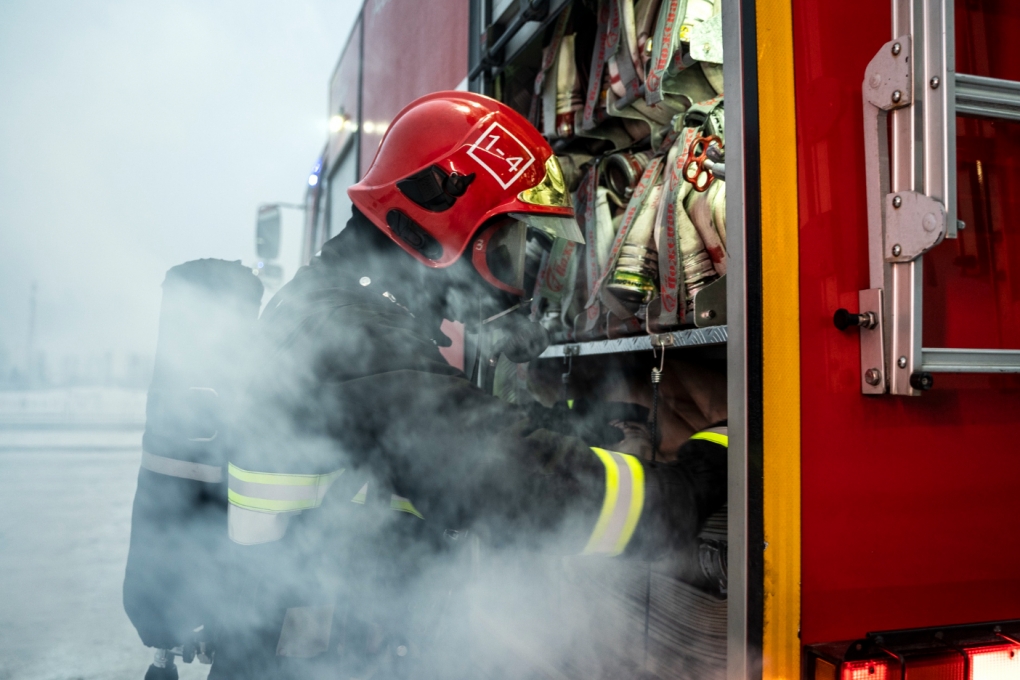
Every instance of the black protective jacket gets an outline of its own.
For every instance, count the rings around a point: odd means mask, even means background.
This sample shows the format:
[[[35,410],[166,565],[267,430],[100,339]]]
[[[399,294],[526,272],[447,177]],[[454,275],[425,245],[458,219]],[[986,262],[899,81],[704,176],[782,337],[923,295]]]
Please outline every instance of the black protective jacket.
[[[286,514],[287,530],[278,540],[235,548],[231,587],[235,595],[233,616],[227,616],[211,678],[312,673],[308,664],[360,674],[367,653],[398,644],[405,632],[389,634],[408,622],[400,610],[418,576],[445,559],[457,538],[471,531],[497,550],[550,551],[565,555],[583,552],[605,507],[607,467],[590,445],[611,446],[611,441],[586,441],[564,433],[580,431],[568,424],[563,427],[484,393],[442,358],[436,343],[441,310],[434,302],[434,272],[416,264],[357,213],[349,226],[272,299],[261,318],[261,351],[235,430],[245,433],[231,457],[231,474],[253,480],[250,474],[334,475],[317,508]],[[703,520],[725,501],[725,456],[698,456],[663,466],[639,460],[643,482],[640,518],[627,540],[624,555],[649,556],[692,543]],[[287,609],[302,606],[334,606],[327,650],[313,659],[283,661],[275,654],[286,653],[280,636]],[[398,267],[423,270],[413,277],[392,275]],[[416,512],[398,512],[396,499],[407,499]],[[353,619],[377,621],[359,629]],[[372,643],[372,629],[385,641]]]

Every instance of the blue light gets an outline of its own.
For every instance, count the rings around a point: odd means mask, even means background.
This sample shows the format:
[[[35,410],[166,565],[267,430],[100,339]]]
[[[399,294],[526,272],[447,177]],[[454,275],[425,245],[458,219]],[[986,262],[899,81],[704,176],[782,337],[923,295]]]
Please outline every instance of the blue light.
[[[261,270],[264,266],[264,262],[260,261],[257,264],[257,268]]]

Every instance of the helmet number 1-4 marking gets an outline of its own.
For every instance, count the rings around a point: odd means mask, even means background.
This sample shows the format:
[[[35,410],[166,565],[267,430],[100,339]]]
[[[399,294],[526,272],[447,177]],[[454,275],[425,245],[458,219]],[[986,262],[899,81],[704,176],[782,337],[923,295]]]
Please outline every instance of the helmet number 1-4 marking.
[[[477,162],[506,189],[518,179],[535,161],[534,155],[520,140],[498,123],[492,123],[470,147],[467,153]]]

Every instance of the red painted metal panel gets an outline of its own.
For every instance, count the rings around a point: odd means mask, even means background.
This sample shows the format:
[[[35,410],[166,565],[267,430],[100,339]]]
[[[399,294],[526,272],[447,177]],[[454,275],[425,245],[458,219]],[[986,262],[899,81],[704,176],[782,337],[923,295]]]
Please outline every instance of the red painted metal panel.
[[[456,88],[467,75],[468,51],[468,3],[462,0],[367,0],[364,7],[365,35],[361,175],[370,167],[386,126],[404,106],[416,98],[434,91]]]
[[[359,66],[361,33],[360,18],[354,25],[347,43],[332,76],[330,84],[329,109],[328,113],[331,118],[338,115],[342,117],[344,123],[337,130],[331,127],[327,149],[327,166],[331,166],[353,133],[357,122],[359,103]]]
[[[793,0],[799,172],[802,394],[802,640],[805,644],[856,637],[873,630],[1020,617],[1020,542],[1012,525],[1020,510],[1020,382],[1014,377],[936,375],[935,390],[919,398],[862,397],[859,387],[859,344],[856,333],[840,333],[831,325],[836,307],[857,308],[857,290],[869,287],[862,125],[861,82],[867,62],[890,36],[890,0],[864,0],[852,3]],[[1020,225],[1011,216],[1020,196],[1020,135],[997,123],[991,139],[984,124],[960,126],[960,213],[969,222],[962,241],[940,245],[926,261],[926,345],[1020,347],[1016,310],[1020,291]],[[981,73],[967,61],[971,29],[963,25],[968,13],[990,8],[999,13],[986,22],[986,47],[1002,59],[989,74],[1020,79],[1020,59],[1004,57],[1020,43],[1009,31],[1020,16],[1016,3],[957,0],[960,71]],[[984,186],[974,190],[977,159],[983,159]]]

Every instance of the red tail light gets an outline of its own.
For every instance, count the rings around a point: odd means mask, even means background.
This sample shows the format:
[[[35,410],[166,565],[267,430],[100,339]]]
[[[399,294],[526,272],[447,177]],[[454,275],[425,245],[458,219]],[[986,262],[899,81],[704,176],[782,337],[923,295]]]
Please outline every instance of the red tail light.
[[[1020,680],[1020,645],[1014,644],[1005,644],[995,646],[966,650],[970,669],[969,680]]]
[[[908,680],[965,680],[965,665],[963,656],[957,652],[949,652],[937,656],[908,659],[906,665],[906,673]]]
[[[890,680],[889,675],[889,665],[887,661],[881,660],[868,660],[864,661],[852,661],[844,662],[841,669],[840,680]]]
[[[807,678],[814,680],[1020,680],[1020,620],[1007,622],[953,626],[937,629],[923,629],[873,633],[858,641],[816,645],[806,648]]]

